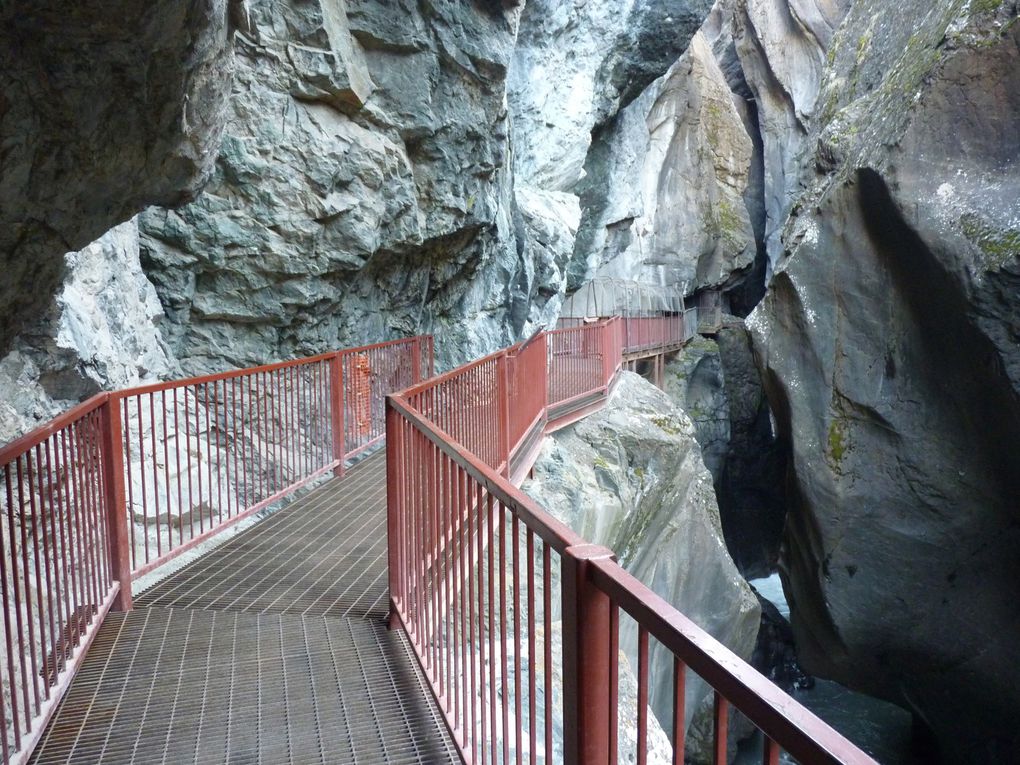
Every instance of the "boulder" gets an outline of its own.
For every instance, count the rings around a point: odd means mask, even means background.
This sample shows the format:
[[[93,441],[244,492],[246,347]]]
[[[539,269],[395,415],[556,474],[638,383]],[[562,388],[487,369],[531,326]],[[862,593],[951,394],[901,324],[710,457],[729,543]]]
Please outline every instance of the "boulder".
[[[1020,754],[1015,718],[1020,702],[1020,610],[1014,591],[1020,576],[1020,453],[1012,446],[1020,440],[1020,214],[1020,10],[1016,2],[904,2],[894,5],[858,0],[834,37],[817,102],[823,106],[811,138],[816,179],[802,193],[782,235],[786,250],[765,300],[748,319],[780,435],[791,445],[790,501],[782,568],[801,660],[808,671],[899,703],[936,734],[949,762],[1014,762]]]

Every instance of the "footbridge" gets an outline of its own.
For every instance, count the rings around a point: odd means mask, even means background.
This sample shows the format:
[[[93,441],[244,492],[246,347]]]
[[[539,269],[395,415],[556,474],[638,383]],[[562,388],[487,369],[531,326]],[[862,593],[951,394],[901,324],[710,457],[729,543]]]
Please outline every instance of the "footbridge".
[[[541,437],[604,405],[629,355],[648,351],[629,337],[623,316],[553,330],[435,377],[431,337],[418,337],[259,367],[98,395],[0,450],[1,758],[4,763],[555,763],[615,763],[625,725],[638,731],[627,761],[648,763],[653,672],[669,674],[670,720],[660,720],[674,763],[683,763],[695,702],[687,699],[695,676],[708,683],[713,762],[727,763],[732,753],[731,723],[738,714],[763,732],[762,761],[777,764],[782,749],[802,763],[869,763],[873,761],[621,568],[610,551],[587,543],[517,488],[536,457]],[[636,703],[622,707],[620,639],[625,628],[637,631]],[[682,344],[688,332],[671,311],[660,315],[670,347]]]

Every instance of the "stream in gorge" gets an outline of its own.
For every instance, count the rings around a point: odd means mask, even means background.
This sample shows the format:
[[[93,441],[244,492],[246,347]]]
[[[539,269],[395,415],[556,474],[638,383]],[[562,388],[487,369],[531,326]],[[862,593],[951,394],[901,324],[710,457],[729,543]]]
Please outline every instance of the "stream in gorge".
[[[837,730],[883,765],[914,765],[917,761],[912,748],[911,717],[908,712],[893,704],[850,690],[839,684],[825,679],[815,678],[814,687],[806,689],[795,689],[790,692],[791,696]],[[789,619],[790,611],[778,572],[769,577],[748,581],[762,597],[773,603],[784,618]],[[750,765],[761,762],[762,741],[760,733],[753,740],[742,743],[735,765]],[[780,762],[791,763],[796,762],[784,753]]]

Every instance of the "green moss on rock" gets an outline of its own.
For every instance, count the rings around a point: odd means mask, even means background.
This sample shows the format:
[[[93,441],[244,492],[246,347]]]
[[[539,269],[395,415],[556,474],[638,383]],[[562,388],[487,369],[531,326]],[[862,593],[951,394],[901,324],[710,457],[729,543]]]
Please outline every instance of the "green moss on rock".
[[[848,431],[846,421],[840,417],[831,421],[828,432],[827,447],[827,455],[830,466],[839,475],[843,475],[843,462],[848,453],[850,446]]]
[[[978,215],[973,213],[967,213],[961,217],[960,222],[961,228],[966,238],[979,248],[986,257],[986,265],[998,270],[1011,261],[1020,259],[1020,230],[1014,229],[997,229],[988,223]]]
[[[657,416],[651,418],[651,421],[663,431],[669,435],[674,436],[683,432],[682,423],[676,418],[672,416]]]

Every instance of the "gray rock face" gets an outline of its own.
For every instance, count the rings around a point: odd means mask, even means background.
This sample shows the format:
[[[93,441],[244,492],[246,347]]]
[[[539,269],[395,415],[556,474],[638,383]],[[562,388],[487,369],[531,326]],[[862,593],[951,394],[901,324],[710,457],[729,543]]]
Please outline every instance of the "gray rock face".
[[[580,275],[606,276],[653,284],[686,284],[688,293],[701,286],[720,286],[753,263],[757,251],[755,233],[744,198],[748,188],[754,148],[734,96],[703,33],[697,33],[685,53],[664,76],[653,83],[600,134],[588,156],[582,194],[584,218],[576,247],[575,266]]]
[[[6,277],[0,281],[0,354],[10,350],[16,333],[45,311],[63,279],[64,253],[84,246],[151,203],[176,204],[195,195],[211,169],[223,122],[231,61],[225,0],[122,0],[100,4],[70,4],[56,0],[5,3],[0,11],[0,133],[5,141],[0,176],[0,264]]]
[[[514,170],[521,184],[551,191],[573,191],[581,178],[593,130],[606,122],[672,65],[689,43],[711,6],[710,0],[597,0],[588,3],[578,0],[532,0],[525,5],[508,84],[508,97],[516,143]]]
[[[891,7],[876,0],[857,0],[833,41],[817,104],[825,105],[812,137],[819,177],[801,197],[782,237],[790,255],[780,263],[767,298],[749,321],[780,431],[792,443],[791,508],[783,563],[799,650],[807,669],[903,704],[934,730],[953,762],[1013,762],[1020,754],[1014,716],[1020,707],[1020,610],[1014,590],[1020,575],[1019,460],[1014,446],[1020,439],[1020,171],[1020,10],[1015,2],[903,2]]]
[[[236,81],[222,150],[208,192],[180,210],[151,209],[142,217],[143,261],[167,309],[166,335],[188,370],[241,365],[421,331],[442,333],[444,363],[471,357],[509,341],[527,320],[533,277],[524,271],[515,238],[503,83],[514,41],[515,14],[471,4],[402,4],[398,12],[377,2],[264,2],[251,3],[251,34],[238,37]]]
[[[664,373],[665,391],[672,401],[681,408],[694,424],[696,438],[701,448],[703,459],[715,482],[719,480],[724,468],[730,441],[730,402],[726,394],[724,374],[718,346],[715,340],[705,337],[697,336],[666,364]]]
[[[784,250],[780,233],[803,188],[807,167],[802,159],[809,136],[817,122],[820,86],[833,36],[854,0],[734,0],[726,4],[731,10],[731,44],[724,34],[717,42],[717,50],[732,44],[732,54],[739,63],[740,75],[754,99],[763,154],[763,200],[766,216],[764,236],[770,272]],[[868,24],[884,24],[884,10]]]
[[[748,334],[740,320],[729,316],[715,339],[697,338],[682,350],[665,368],[666,392],[694,422],[696,436],[706,464],[712,474],[727,547],[741,573],[748,578],[768,575],[776,566],[786,513],[786,499],[783,491],[786,445],[779,442],[773,432],[768,402],[752,355]]]
[[[606,408],[547,439],[534,470],[534,477],[522,487],[548,510],[594,544],[603,544],[616,552],[621,565],[738,654],[750,658],[759,624],[759,607],[753,592],[740,576],[725,548],[710,476],[703,462],[690,419],[661,391],[634,374],[624,372]],[[710,728],[705,726],[709,690],[700,680],[690,679],[687,692],[688,753],[698,761],[709,752]],[[666,727],[672,713],[672,658],[660,647],[652,651],[650,704]],[[636,628],[623,619],[621,646],[636,667]]]
[[[137,225],[133,219],[114,228],[85,249],[66,255],[67,275],[64,284],[43,315],[17,337],[13,349],[0,360],[0,390],[5,394],[0,402],[0,443],[7,443],[74,404],[102,390],[123,388],[172,376],[180,370],[153,323],[163,314],[155,291],[139,267]]]

